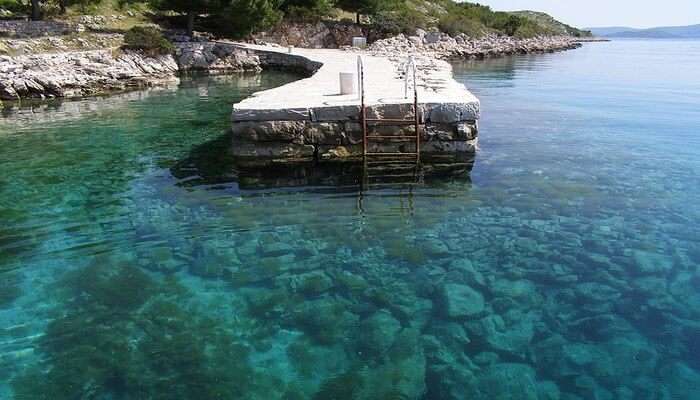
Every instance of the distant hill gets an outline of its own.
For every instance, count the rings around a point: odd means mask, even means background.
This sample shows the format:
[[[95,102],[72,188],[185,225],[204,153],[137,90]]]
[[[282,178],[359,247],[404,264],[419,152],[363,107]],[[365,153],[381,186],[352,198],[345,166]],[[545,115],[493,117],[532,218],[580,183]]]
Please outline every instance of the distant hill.
[[[527,10],[522,11],[514,11],[509,13],[511,14],[531,20],[546,30],[556,35],[572,36],[577,37],[591,37],[592,33],[589,31],[576,28],[559,21],[547,13]]]
[[[541,36],[565,36],[588,37],[590,33],[575,28],[558,21],[546,13],[531,11],[522,11],[510,12],[494,10],[490,7],[470,1],[456,0],[407,0],[403,2],[386,1],[387,4],[394,4],[383,13],[398,19],[399,25],[403,25],[405,33],[413,31],[417,28],[426,29],[437,28],[441,31],[454,35],[462,33],[472,37],[479,37],[489,34],[495,34],[526,38]],[[396,23],[390,20],[380,21],[380,25],[390,27]]]
[[[700,38],[700,25],[670,27],[660,27],[645,29],[640,29],[624,27],[612,27],[590,28],[588,29],[596,36],[614,38],[649,38],[668,39],[672,38],[687,39],[691,39]]]

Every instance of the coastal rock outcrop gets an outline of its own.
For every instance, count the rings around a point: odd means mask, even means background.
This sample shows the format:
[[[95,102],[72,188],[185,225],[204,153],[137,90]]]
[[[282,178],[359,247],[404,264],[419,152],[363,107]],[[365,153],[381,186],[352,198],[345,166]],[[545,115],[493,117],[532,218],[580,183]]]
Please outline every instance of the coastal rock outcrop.
[[[377,55],[417,54],[442,59],[452,59],[456,58],[469,59],[478,59],[509,55],[554,52],[578,48],[582,45],[574,38],[566,36],[551,36],[520,39],[506,36],[488,35],[481,38],[475,38],[462,34],[453,37],[445,33],[437,32],[430,32],[426,33],[421,31],[416,36],[406,36],[402,34],[389,38],[375,41],[369,47],[369,51]]]
[[[11,57],[7,56],[0,56],[0,100],[16,100],[32,98],[38,99],[82,97],[130,89],[157,86],[179,81],[177,77],[179,73],[191,71],[201,71],[215,73],[248,71],[259,72],[264,64],[271,60],[262,60],[256,53],[231,43],[211,42],[178,42],[174,55],[151,56],[137,51],[114,49],[79,51],[68,51]]]
[[[133,88],[157,85],[173,81],[178,68],[172,56],[148,56],[130,51],[115,53],[110,50],[97,50],[93,51],[54,53],[14,57],[0,57],[0,100],[18,100],[24,98],[36,98],[40,99],[60,97],[80,97]]]
[[[193,41],[176,43],[176,49],[175,58],[181,71],[206,71],[211,73],[215,73],[243,71],[253,71],[258,72],[261,70],[260,61],[256,54],[229,43],[205,41]]]
[[[254,36],[256,41],[275,43],[284,46],[288,46],[310,48],[339,48],[345,46],[352,45],[352,37],[366,37],[367,31],[361,26],[353,23],[332,21],[320,21],[315,23],[297,23],[285,22],[280,24],[272,30],[260,33]]]

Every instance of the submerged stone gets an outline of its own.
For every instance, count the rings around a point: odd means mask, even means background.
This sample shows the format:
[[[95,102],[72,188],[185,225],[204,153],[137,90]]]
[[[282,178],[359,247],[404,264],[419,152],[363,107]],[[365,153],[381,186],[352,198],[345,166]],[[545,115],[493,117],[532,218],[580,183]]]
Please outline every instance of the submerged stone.
[[[314,271],[297,275],[287,276],[279,279],[286,281],[291,290],[310,295],[318,295],[329,290],[329,289],[333,287],[333,282],[329,276],[322,271]]]
[[[449,317],[456,318],[471,316],[476,315],[484,311],[485,306],[483,296],[478,292],[466,285],[458,284],[446,284],[444,287],[444,293],[446,305],[446,313]]]
[[[477,400],[538,400],[538,389],[535,372],[530,366],[523,364],[504,363],[493,365],[477,376],[477,382],[476,387],[468,390],[469,398]]]
[[[506,314],[506,319],[497,314],[490,315],[477,321],[471,321],[466,324],[469,332],[479,337],[484,341],[494,350],[520,356],[526,349],[534,335],[534,324],[531,315],[527,314],[523,315],[516,311]]]
[[[668,398],[675,400],[696,400],[700,392],[700,373],[681,362],[676,362],[662,368],[661,373],[662,377],[661,386],[662,393],[666,394]]]
[[[650,251],[635,250],[633,254],[633,258],[636,271],[641,274],[656,274],[670,271],[673,267],[673,262],[671,258],[661,254],[649,252]]]
[[[368,356],[377,356],[386,352],[392,345],[396,336],[401,329],[400,323],[387,310],[382,310],[377,312],[369,318],[365,319],[360,326],[361,333],[359,343],[364,352],[369,352]]]
[[[476,269],[471,261],[467,259],[458,259],[449,263],[448,272],[453,273],[458,273],[463,281],[468,285],[483,286],[485,285],[485,280],[482,274],[478,271]]]
[[[542,381],[537,383],[538,400],[558,400],[562,397],[558,386],[554,382],[550,381]]]

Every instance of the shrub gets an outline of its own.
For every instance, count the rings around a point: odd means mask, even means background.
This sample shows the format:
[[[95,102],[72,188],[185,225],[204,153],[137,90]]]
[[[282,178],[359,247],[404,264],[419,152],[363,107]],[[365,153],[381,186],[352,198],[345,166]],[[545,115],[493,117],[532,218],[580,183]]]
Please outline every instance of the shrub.
[[[395,11],[381,11],[376,14],[373,19],[373,25],[374,29],[384,34],[393,35],[402,33],[407,34],[413,34],[419,28],[425,29],[430,21],[426,15],[412,8],[406,7],[402,7]]]
[[[318,3],[318,5],[312,8],[308,8],[303,6],[292,5],[285,9],[285,19],[296,22],[316,22],[325,19],[333,14],[333,9],[328,2],[323,1]]]
[[[221,35],[236,38],[241,38],[253,33],[273,27],[281,21],[283,13],[279,8],[279,1],[275,0],[239,0],[231,2],[231,5],[225,8],[222,13],[213,18],[214,31]]]
[[[124,37],[125,44],[124,44],[123,48],[128,49],[141,50],[151,55],[166,54],[172,53],[175,49],[172,43],[164,37],[162,33],[158,28],[146,26],[136,26],[127,31]]]
[[[460,14],[454,14],[448,13],[441,17],[438,25],[440,30],[454,36],[458,34],[463,33],[471,37],[480,37],[484,35],[485,31],[484,26],[479,21]]]
[[[11,12],[17,14],[26,13],[28,10],[28,6],[21,1],[17,0],[0,0],[0,8]]]

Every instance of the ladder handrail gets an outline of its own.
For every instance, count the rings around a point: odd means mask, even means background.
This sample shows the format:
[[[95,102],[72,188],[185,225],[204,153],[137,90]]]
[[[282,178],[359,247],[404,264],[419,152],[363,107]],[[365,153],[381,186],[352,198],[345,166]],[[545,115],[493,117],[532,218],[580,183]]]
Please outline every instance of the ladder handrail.
[[[365,105],[364,84],[364,67],[362,57],[358,55],[357,59],[358,69],[358,90],[360,97],[360,121],[363,134],[363,158],[366,159],[368,143],[367,142],[367,132],[366,109]]]
[[[364,69],[362,57],[358,55],[357,60],[358,82],[358,96],[359,96],[361,100],[364,96],[364,81],[363,77],[364,73]]]
[[[405,65],[404,74],[404,98],[407,99],[408,97],[408,88],[409,76],[413,75],[412,76],[413,82],[414,95],[417,89],[416,74],[416,65],[414,56],[410,55]],[[409,75],[410,71],[413,74]]]
[[[408,60],[405,67],[404,78],[404,90],[405,99],[408,99],[408,80],[410,75],[413,80],[413,104],[414,116],[413,122],[415,129],[415,147],[416,163],[420,163],[420,123],[416,74],[416,64],[413,56],[409,56]],[[364,86],[364,67],[362,57],[358,55],[357,59],[358,77],[358,89],[360,100],[360,121],[363,134],[363,157],[366,164],[368,154],[368,143],[367,122]],[[409,119],[404,122],[409,122]]]

